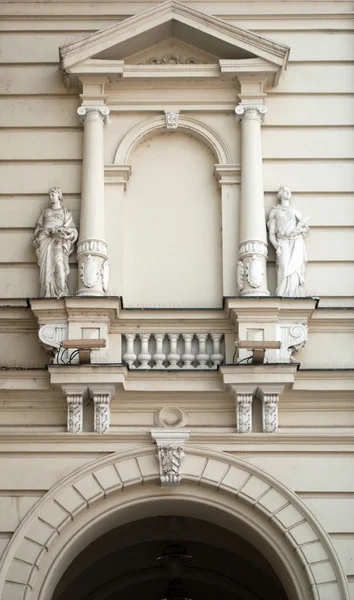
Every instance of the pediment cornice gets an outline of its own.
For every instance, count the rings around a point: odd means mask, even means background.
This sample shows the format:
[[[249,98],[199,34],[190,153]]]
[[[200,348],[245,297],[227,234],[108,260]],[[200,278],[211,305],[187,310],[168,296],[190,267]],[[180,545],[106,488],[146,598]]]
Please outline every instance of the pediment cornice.
[[[225,22],[211,15],[198,11],[173,0],[167,0],[156,7],[138,14],[116,25],[106,28],[75,42],[60,47],[61,68],[67,76],[97,75],[133,78],[138,77],[218,77],[227,74],[237,76],[238,72],[255,74],[259,65],[262,73],[267,72],[270,85],[275,85],[280,73],[286,67],[289,53],[288,47],[241,28]],[[132,63],[131,56],[137,56],[168,38],[178,40],[183,44],[192,44],[198,52],[215,58],[202,64],[138,64]]]

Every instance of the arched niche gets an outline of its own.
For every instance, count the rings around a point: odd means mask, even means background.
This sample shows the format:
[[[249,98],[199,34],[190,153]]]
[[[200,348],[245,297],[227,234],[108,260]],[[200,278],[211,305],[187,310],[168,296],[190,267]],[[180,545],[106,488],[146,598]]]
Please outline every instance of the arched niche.
[[[188,116],[180,115],[177,130],[166,129],[165,117],[159,116],[143,121],[129,131],[119,145],[109,172],[113,175],[112,183],[132,171],[124,193],[122,184],[116,193],[109,185],[108,199],[107,234],[110,253],[119,258],[112,267],[111,279],[113,291],[123,296],[125,306],[178,308],[182,307],[221,307],[223,296],[236,294],[235,276],[237,257],[238,229],[238,201],[235,183],[239,182],[239,167],[232,164],[229,149],[221,136],[208,125]],[[118,273],[117,261],[121,266]]]
[[[215,157],[215,162],[222,165],[228,165],[232,163],[231,155],[227,145],[219,134],[212,128],[208,125],[192,117],[183,115],[179,115],[178,120],[178,130],[188,133],[199,139],[211,149]],[[135,147],[140,143],[148,136],[160,130],[166,130],[166,121],[163,115],[145,120],[134,127],[125,135],[118,147],[114,159],[114,164],[119,165],[130,164],[130,156]]]
[[[0,567],[0,593],[2,600],[51,600],[55,587],[68,566],[87,545],[112,528],[143,518],[161,514],[183,513],[201,518],[235,531],[264,554],[280,579],[289,600],[350,600],[347,583],[339,561],[328,536],[311,513],[299,498],[279,482],[248,462],[223,453],[196,447],[187,447],[182,467],[182,484],[167,489],[159,485],[159,470],[155,446],[150,446],[109,455],[79,469],[51,489],[30,511],[19,526],[5,552]]]

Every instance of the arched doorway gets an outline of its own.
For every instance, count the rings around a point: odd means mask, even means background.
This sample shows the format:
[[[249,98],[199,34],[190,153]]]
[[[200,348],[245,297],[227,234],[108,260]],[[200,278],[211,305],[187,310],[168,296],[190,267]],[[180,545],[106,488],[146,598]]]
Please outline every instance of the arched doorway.
[[[258,550],[243,538],[228,529],[198,518],[178,515],[165,515],[137,520],[116,528],[99,537],[82,551],[70,565],[59,582],[53,595],[53,600],[117,600],[128,600],[133,599],[156,600],[175,595],[178,589],[184,590],[183,596],[196,600],[287,600],[287,598],[279,579],[267,560]]]
[[[227,536],[234,535],[232,546],[250,548],[249,563],[251,569],[261,571],[274,588],[288,600],[349,600],[347,585],[340,563],[328,537],[310,512],[295,495],[272,477],[245,461],[226,454],[192,446],[187,447],[182,469],[183,481],[176,487],[161,487],[155,446],[150,446],[110,455],[80,469],[56,485],[25,517],[4,554],[0,567],[0,593],[2,600],[59,600],[60,584],[82,553],[104,536],[118,528],[131,527],[134,522],[158,518],[183,517],[189,523],[202,520],[208,524],[202,530],[213,535],[215,542],[211,544],[197,536],[189,541],[196,544],[186,551],[200,552],[200,564],[209,564],[211,553],[215,558],[219,552],[215,527],[225,529]],[[221,569],[215,573],[220,591],[226,573]],[[165,541],[180,542],[178,537],[168,535]],[[164,547],[159,538],[158,553],[163,553]],[[84,600],[102,600],[88,596]],[[245,588],[247,583],[244,578],[240,584]],[[197,581],[190,576],[191,586]],[[151,547],[150,560],[155,558]],[[187,533],[182,530],[181,538]]]

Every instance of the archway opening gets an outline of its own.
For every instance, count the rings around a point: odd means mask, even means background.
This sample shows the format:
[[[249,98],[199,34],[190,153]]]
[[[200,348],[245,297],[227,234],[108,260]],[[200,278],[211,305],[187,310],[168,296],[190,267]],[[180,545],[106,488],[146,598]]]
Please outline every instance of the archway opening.
[[[124,600],[132,599],[157,600],[167,598],[202,600],[287,600],[287,596],[277,575],[264,554],[242,536],[227,528],[199,518],[177,514],[166,514],[133,521],[112,529],[97,538],[82,550],[65,571],[54,592],[53,600]]]

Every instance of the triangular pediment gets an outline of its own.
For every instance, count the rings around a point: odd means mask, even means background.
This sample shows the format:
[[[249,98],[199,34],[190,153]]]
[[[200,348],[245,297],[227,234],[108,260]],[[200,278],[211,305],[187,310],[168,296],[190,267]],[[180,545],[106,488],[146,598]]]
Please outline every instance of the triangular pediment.
[[[115,74],[124,77],[124,65],[143,64],[159,65],[159,59],[174,54],[183,58],[183,65],[206,64],[214,65],[220,62],[230,61],[235,66],[238,61],[242,62],[242,68],[244,73],[244,62],[248,61],[266,66],[274,72],[282,70],[286,65],[289,52],[289,48],[258,35],[186,6],[174,0],[169,0],[153,8],[138,14],[118,24],[97,32],[78,41],[64,46],[60,47],[61,65],[66,74],[85,74],[90,73]],[[178,60],[167,62],[161,64],[179,65]],[[158,60],[149,64],[149,59],[156,56]],[[195,62],[184,62],[188,58],[195,58]],[[158,68],[153,75],[158,76]],[[128,70],[130,78],[133,72]]]
[[[167,64],[171,65],[178,64],[219,64],[219,57],[203,50],[192,45],[181,42],[181,40],[173,38],[169,38],[160,42],[124,58],[124,63],[131,65],[152,65]]]

